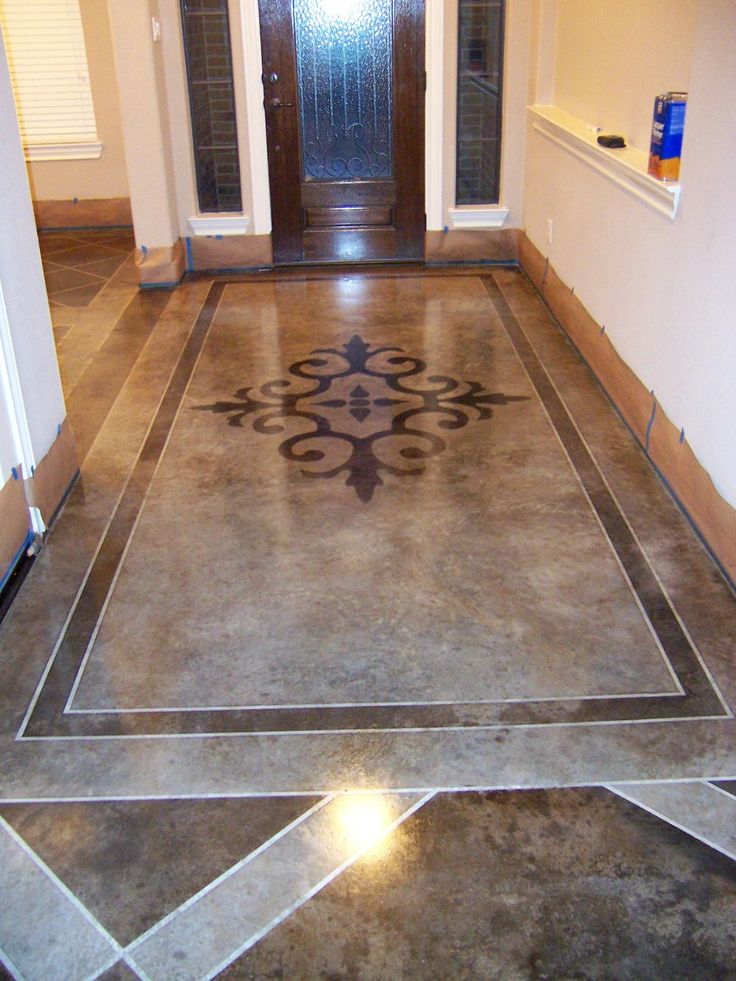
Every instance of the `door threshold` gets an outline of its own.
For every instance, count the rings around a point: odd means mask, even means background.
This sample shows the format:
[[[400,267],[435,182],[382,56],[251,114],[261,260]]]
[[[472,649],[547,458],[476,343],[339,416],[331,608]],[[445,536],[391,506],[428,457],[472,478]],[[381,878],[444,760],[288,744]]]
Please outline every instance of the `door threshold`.
[[[311,262],[285,263],[259,267],[231,267],[223,269],[196,270],[186,275],[187,281],[213,277],[234,279],[238,281],[261,278],[293,279],[315,276],[319,278],[330,277],[383,274],[393,276],[447,273],[461,275],[494,268],[519,268],[518,260],[511,258],[507,260],[463,260],[455,261],[379,260],[352,263],[338,262]]]

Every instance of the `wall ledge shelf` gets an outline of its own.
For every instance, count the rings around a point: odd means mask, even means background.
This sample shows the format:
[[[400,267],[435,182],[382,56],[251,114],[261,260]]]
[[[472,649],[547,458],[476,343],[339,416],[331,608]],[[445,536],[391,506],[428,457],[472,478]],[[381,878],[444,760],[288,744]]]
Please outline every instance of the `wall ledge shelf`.
[[[583,121],[551,105],[534,105],[528,107],[533,130],[560,147],[602,175],[658,212],[670,218],[674,218],[678,210],[681,188],[679,183],[663,182],[652,177],[647,173],[648,155],[645,151],[629,146],[618,150],[601,147],[597,142],[597,132]]]

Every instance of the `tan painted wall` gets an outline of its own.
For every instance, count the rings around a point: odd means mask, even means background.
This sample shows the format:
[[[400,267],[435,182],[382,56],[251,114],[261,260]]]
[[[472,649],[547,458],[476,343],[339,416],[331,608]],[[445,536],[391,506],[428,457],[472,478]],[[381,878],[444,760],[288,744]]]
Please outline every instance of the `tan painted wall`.
[[[125,139],[125,153],[137,247],[149,250],[161,248],[169,250],[179,240],[176,213],[173,155],[180,149],[171,145],[164,59],[161,43],[153,44],[150,19],[159,13],[156,0],[108,0],[108,9],[114,42],[115,71]]]
[[[736,208],[731,163],[736,157],[736,6],[732,0],[701,0],[689,73],[689,97],[681,174],[682,196],[679,214],[674,220],[656,212],[559,147],[530,129],[527,145],[524,221],[528,236],[605,331],[619,355],[654,396],[712,478],[721,496],[736,506]],[[559,1],[559,7],[597,8],[599,49],[595,64],[587,61],[591,88],[597,87],[598,66],[612,65],[622,50],[622,40],[634,30],[643,31],[642,21],[629,10],[646,4]],[[636,39],[636,61],[628,47],[625,89],[633,92],[632,79],[643,79],[662,36],[661,23],[649,22],[649,36]],[[555,92],[562,92],[574,70],[567,63],[580,57],[579,34],[566,30],[558,33]],[[687,4],[676,23],[670,23],[670,35],[682,37],[692,28],[691,5]],[[642,84],[642,105],[647,108],[653,93]],[[553,243],[547,241],[547,219],[554,221]],[[666,3],[670,13],[681,4]]]
[[[648,150],[654,97],[661,91],[687,90],[699,0],[558,0],[554,61],[554,104],[575,116],[609,131],[623,134],[632,145]]]
[[[102,0],[80,0],[98,134],[103,146],[101,158],[92,160],[38,161],[28,165],[30,181],[34,200],[49,200],[121,198],[128,197],[128,187],[110,29],[106,3]]]

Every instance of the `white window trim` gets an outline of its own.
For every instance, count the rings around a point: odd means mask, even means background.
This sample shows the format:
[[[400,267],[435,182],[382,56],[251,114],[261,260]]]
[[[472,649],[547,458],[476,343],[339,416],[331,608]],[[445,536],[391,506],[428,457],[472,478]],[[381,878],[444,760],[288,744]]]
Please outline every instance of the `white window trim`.
[[[246,234],[250,223],[250,217],[243,214],[229,213],[209,214],[204,213],[189,218],[190,229],[195,236],[222,236]]]
[[[77,142],[79,143],[39,144],[24,145],[24,153],[26,161],[57,161],[71,159],[99,159],[102,154],[103,146],[102,142]]]
[[[466,205],[449,208],[449,221],[451,229],[486,230],[502,228],[508,217],[509,209],[499,205],[487,204],[480,204],[476,205]]]

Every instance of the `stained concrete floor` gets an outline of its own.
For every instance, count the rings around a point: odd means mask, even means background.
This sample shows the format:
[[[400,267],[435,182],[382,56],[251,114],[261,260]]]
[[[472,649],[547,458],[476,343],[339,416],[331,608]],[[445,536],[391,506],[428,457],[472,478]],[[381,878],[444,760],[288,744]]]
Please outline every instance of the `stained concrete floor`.
[[[736,610],[732,593],[621,423],[520,272],[510,269],[288,273],[227,280],[193,277],[173,293],[138,294],[130,255],[102,269],[99,248],[125,250],[126,241],[44,239],[44,254],[92,264],[103,285],[56,283],[74,292],[72,305],[51,304],[69,415],[83,458],[82,475],[0,631],[2,775],[0,782],[0,957],[13,977],[734,978],[734,862],[611,792],[626,795],[729,852],[736,821],[734,727]]]

